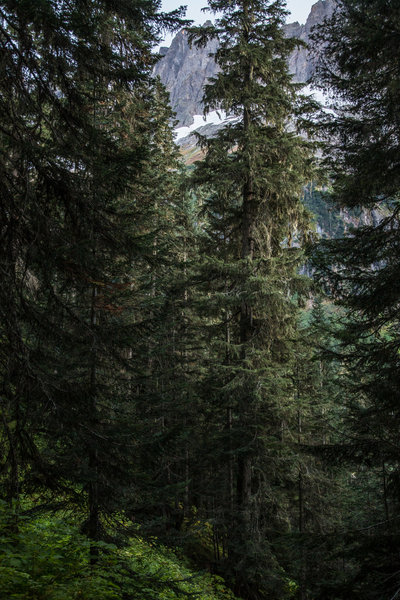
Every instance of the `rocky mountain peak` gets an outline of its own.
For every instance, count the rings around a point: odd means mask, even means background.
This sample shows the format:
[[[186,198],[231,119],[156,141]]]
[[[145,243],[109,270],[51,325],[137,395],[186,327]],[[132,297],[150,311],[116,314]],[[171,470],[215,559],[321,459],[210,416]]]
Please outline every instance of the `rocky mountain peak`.
[[[193,116],[203,112],[202,105],[203,88],[209,78],[215,75],[217,71],[217,67],[211,55],[215,54],[219,42],[215,39],[204,48],[189,47],[188,38],[188,33],[186,29],[182,29],[174,38],[168,50],[156,65],[154,72],[161,80],[170,94],[170,100],[180,125],[190,125],[193,121]]]
[[[306,22],[306,28],[310,30],[313,26],[322,22],[325,18],[329,18],[332,14],[334,9],[335,4],[334,0],[320,0],[311,6],[311,10]]]
[[[288,37],[295,37],[303,41],[309,45],[313,28],[321,23],[332,15],[335,5],[335,0],[318,0],[312,7],[309,15],[305,24],[301,25],[297,22],[285,26],[285,32]],[[315,69],[315,63],[311,56],[311,54],[307,48],[299,48],[294,51],[289,60],[289,68],[294,77],[294,81],[299,82],[306,82],[313,76]]]
[[[182,29],[173,39],[170,48],[161,48],[162,57],[157,64],[153,74],[158,75],[170,94],[170,100],[180,126],[190,126],[193,122],[193,116],[202,114],[203,110],[202,104],[203,88],[207,81],[219,71],[213,57],[218,47],[218,41],[214,40],[203,48],[190,47],[188,41],[188,33],[186,29]],[[296,37],[308,43],[312,29],[332,14],[336,0],[319,0],[313,6],[305,24],[292,23],[285,26],[285,34],[289,37]],[[289,60],[289,68],[296,82],[307,82],[314,72],[315,66],[309,52],[306,48],[298,48],[291,56]],[[212,24],[208,20],[205,25]]]

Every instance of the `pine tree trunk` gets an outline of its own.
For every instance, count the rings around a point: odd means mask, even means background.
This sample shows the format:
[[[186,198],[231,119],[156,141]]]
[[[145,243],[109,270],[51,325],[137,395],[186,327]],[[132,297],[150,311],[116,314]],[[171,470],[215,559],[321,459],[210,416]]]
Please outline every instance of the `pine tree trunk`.
[[[228,462],[228,487],[229,509],[230,515],[232,515],[234,510],[234,472],[232,451],[233,447],[232,442],[232,408],[228,406],[227,413],[227,423],[229,439],[228,442],[229,457]]]
[[[304,510],[303,487],[303,473],[302,466],[301,463],[299,467],[298,480],[298,523],[299,533],[302,534],[304,530]],[[306,576],[303,546],[301,542],[300,547],[300,573],[299,600],[305,600],[305,582]],[[299,404],[298,413],[298,443],[300,447],[302,439],[302,418]],[[297,382],[297,396],[298,404],[300,401],[300,396]]]
[[[4,411],[1,411],[4,429],[8,440],[9,450],[7,459],[10,465],[10,475],[7,490],[7,501],[11,504],[14,500],[18,501],[19,495],[19,466],[17,452],[16,433],[11,430],[7,422]],[[17,426],[18,428],[18,421]]]
[[[227,465],[228,473],[228,488],[227,492],[228,500],[229,514],[231,519],[234,512],[234,470],[233,447],[232,433],[233,421],[233,410],[231,406],[228,406],[226,414],[226,425],[228,432],[228,461]],[[230,311],[226,311],[225,318],[225,337],[226,351],[225,364],[229,365],[231,361],[230,352],[231,336],[229,320]],[[225,293],[227,293],[227,287],[225,284]]]
[[[250,528],[251,516],[250,512],[252,477],[252,458],[249,448],[242,452],[238,459],[237,498],[240,520],[241,536],[245,542],[250,535]],[[242,260],[251,262],[254,257],[254,239],[255,217],[254,185],[251,162],[247,166],[247,179],[244,184],[243,189],[242,221],[241,236],[242,243],[241,256]],[[241,359],[245,362],[247,346],[252,334],[253,321],[251,304],[244,299],[241,304],[240,317],[240,331]],[[252,399],[248,397],[242,397],[240,404],[240,420],[247,439],[250,437],[248,412],[252,410]],[[244,139],[248,137],[251,124],[250,108],[244,105],[243,117]],[[253,79],[253,66],[249,65],[245,86],[249,87]],[[248,19],[248,8],[246,3],[243,8],[245,21]]]
[[[383,459],[382,461],[382,476],[383,490],[384,506],[386,523],[386,527],[388,527],[389,519],[389,508],[388,504],[387,485],[387,477],[385,461]]]
[[[91,440],[89,450],[89,465],[90,479],[88,496],[89,508],[88,531],[88,536],[91,541],[90,562],[92,565],[96,564],[98,557],[98,549],[96,542],[99,538],[99,500],[98,477],[98,453],[93,440]],[[93,338],[91,352],[90,381],[90,410],[92,429],[95,430],[97,424],[96,421],[97,406],[96,397],[96,389],[97,345],[96,336],[97,316],[96,307],[98,291],[97,286],[93,284],[92,291],[90,317],[90,325]],[[93,129],[97,128],[97,88],[96,79],[93,82]],[[96,204],[96,165],[93,161],[92,168],[92,193],[93,211],[95,210]],[[92,250],[94,257],[96,253],[96,244],[93,230],[92,232],[92,241],[93,245]]]
[[[98,549],[95,542],[99,540],[99,501],[98,478],[98,454],[95,448],[92,439],[89,449],[89,469],[91,476],[91,480],[89,484],[88,498],[89,508],[88,531],[88,536],[91,541],[90,562],[93,566],[98,561]],[[93,339],[91,363],[90,378],[90,412],[92,416],[92,427],[96,428],[96,414],[97,410],[96,401],[96,364],[97,360],[95,328],[97,323],[96,306],[97,288],[95,285],[92,290],[92,296],[90,322],[93,333]]]

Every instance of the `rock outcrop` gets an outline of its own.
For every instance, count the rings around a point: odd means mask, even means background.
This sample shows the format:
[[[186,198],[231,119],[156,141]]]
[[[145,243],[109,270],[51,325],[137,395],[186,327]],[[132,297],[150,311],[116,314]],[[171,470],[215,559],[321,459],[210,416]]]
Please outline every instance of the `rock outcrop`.
[[[319,0],[312,8],[305,25],[301,25],[297,22],[286,25],[285,30],[287,37],[295,37],[303,41],[308,45],[310,44],[312,31],[314,27],[322,23],[325,19],[330,17],[334,9],[335,4],[335,0]],[[307,48],[299,48],[294,51],[289,60],[289,69],[293,76],[294,81],[299,82],[306,82],[313,76],[315,69],[315,63],[311,53]]]
[[[203,110],[202,105],[203,88],[209,78],[217,74],[218,68],[212,56],[218,47],[218,41],[214,40],[203,48],[189,47],[187,30],[183,29],[173,39],[171,45],[166,51],[162,48],[163,56],[156,65],[154,72],[161,80],[170,94],[171,105],[176,113],[180,126],[187,126],[192,124],[194,115],[202,114]]]
[[[163,47],[160,52],[162,56],[155,68],[154,73],[160,77],[170,94],[171,105],[176,113],[179,126],[190,126],[193,122],[193,116],[203,113],[202,103],[203,88],[209,78],[214,76],[218,72],[218,68],[212,56],[218,47],[218,43],[215,39],[204,48],[190,47],[188,41],[188,32],[184,28],[174,38],[169,48]],[[311,29],[333,13],[335,0],[319,0],[312,8],[305,25],[301,25],[297,22],[285,25],[285,32],[288,37],[296,37],[302,40],[307,44],[310,40]],[[309,51],[305,48],[298,48],[291,56],[289,62],[289,68],[296,82],[305,82],[309,80],[315,69],[315,65]]]

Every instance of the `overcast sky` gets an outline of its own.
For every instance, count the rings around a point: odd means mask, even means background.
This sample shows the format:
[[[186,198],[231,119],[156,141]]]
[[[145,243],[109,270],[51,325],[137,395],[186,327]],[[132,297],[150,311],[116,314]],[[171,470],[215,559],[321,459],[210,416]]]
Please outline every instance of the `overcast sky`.
[[[207,0],[162,0],[162,9],[165,11],[170,11],[182,5],[187,5],[187,11],[186,15],[188,19],[194,20],[196,24],[202,24],[210,17],[210,13],[201,11],[201,8],[207,6]],[[311,7],[317,0],[287,0],[287,8],[291,13],[288,18],[288,22],[298,21],[302,24],[304,24],[310,11]],[[164,43],[168,47],[173,36],[168,36]]]
[[[169,11],[181,5],[187,5],[187,18],[192,19],[201,25],[207,18],[207,13],[201,13],[201,8],[207,5],[207,0],[182,0],[180,3],[179,0],[163,0],[162,5],[164,11]],[[304,24],[312,6],[317,0],[287,0],[287,9],[291,12],[291,16],[288,18],[288,22],[298,21],[303,24]]]

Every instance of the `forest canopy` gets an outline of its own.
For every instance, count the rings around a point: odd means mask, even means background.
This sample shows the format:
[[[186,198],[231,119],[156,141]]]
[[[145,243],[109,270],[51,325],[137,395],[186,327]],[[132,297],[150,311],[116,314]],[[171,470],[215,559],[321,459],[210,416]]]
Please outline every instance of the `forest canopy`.
[[[219,69],[204,88],[204,113],[218,110],[233,117],[211,136],[197,135],[201,159],[188,169],[174,141],[174,116],[168,94],[153,70],[158,58],[154,50],[164,32],[188,27],[183,8],[164,14],[160,0],[0,0],[0,265],[2,281],[0,288],[0,589],[9,599],[164,600],[193,597],[202,600],[393,600],[400,595],[399,464],[398,425],[400,421],[399,340],[399,115],[400,8],[395,0],[338,0],[333,15],[314,31],[315,86],[326,93],[331,106],[320,107],[290,75],[287,59],[303,42],[285,35],[285,0],[208,0],[215,21],[188,30],[193,50],[218,40],[214,59]]]

